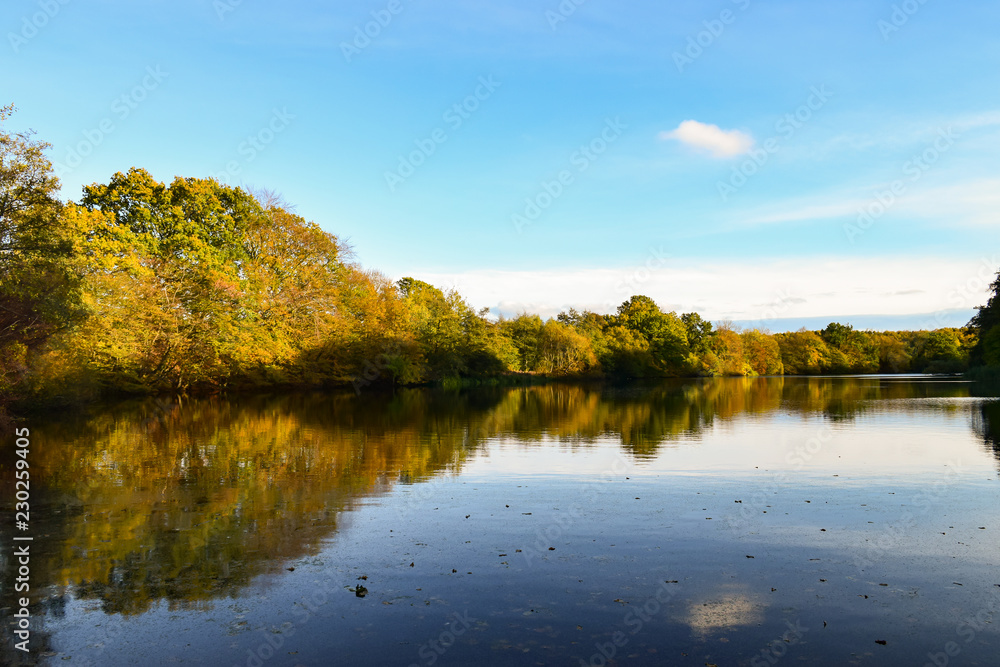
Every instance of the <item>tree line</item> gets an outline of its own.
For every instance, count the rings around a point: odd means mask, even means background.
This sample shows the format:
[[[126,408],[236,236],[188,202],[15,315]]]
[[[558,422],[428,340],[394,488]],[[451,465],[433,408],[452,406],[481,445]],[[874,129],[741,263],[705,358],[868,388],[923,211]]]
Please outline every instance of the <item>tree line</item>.
[[[504,378],[520,374],[597,377],[732,376],[893,372],[961,372],[972,363],[1000,365],[1000,302],[990,301],[968,327],[908,332],[861,331],[834,322],[823,330],[775,334],[708,322],[697,313],[666,312],[647,296],[633,296],[610,314],[570,310],[546,321],[533,313],[494,320],[459,295],[410,277],[395,282],[356,263],[346,243],[298,215],[274,193],[249,191],[207,178],[176,177],[170,184],[157,182],[146,170],[135,168],[84,188],[79,201],[61,201],[46,145],[31,134],[0,132],[0,404],[21,398],[96,396],[111,393],[186,392],[282,385],[310,386],[343,383],[362,389],[373,385]],[[14,108],[3,107],[0,121],[5,121]]]

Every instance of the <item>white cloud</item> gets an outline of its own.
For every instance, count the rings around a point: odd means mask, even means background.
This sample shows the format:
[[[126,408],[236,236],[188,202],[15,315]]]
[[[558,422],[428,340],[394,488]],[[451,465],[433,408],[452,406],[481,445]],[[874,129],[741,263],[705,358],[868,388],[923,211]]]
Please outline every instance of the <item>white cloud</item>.
[[[717,125],[706,124],[693,120],[685,120],[675,130],[660,133],[659,138],[666,140],[677,140],[684,144],[709,151],[714,157],[724,158],[737,156],[748,152],[754,144],[753,138],[749,135],[738,130],[722,130]]]
[[[1000,257],[973,257],[964,260],[927,257],[816,257],[753,262],[670,260],[660,269],[642,263],[631,267],[534,271],[471,270],[460,275],[416,272],[412,276],[436,285],[454,285],[475,308],[486,306],[509,317],[525,311],[551,317],[570,307],[609,314],[633,294],[648,294],[665,310],[694,311],[711,320],[763,321],[764,326],[775,328],[777,319],[866,315],[902,316],[972,308],[986,301],[988,287],[1000,262]]]

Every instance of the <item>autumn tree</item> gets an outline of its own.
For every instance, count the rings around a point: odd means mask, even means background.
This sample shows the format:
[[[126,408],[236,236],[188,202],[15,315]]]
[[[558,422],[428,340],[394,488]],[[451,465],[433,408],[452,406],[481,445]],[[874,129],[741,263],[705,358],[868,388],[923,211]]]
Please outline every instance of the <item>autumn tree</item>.
[[[716,333],[711,342],[711,351],[714,355],[714,365],[709,369],[712,375],[731,376],[741,376],[753,374],[745,360],[743,346],[743,341],[740,335],[732,326],[722,323],[716,326]]]
[[[183,390],[188,387],[314,382],[350,374],[343,357],[328,355],[330,341],[350,340],[346,289],[353,270],[343,262],[344,249],[336,238],[269,199],[263,204],[243,189],[223,185],[212,179],[177,178],[167,186],[140,168],[113,175],[108,183],[86,186],[79,205],[68,204],[64,216],[80,233],[85,299],[94,316],[64,347],[89,352],[85,362],[109,388],[131,391]],[[377,319],[369,318],[373,332]]]
[[[597,361],[589,339],[566,324],[550,318],[540,329],[538,349],[538,370],[545,373],[569,374],[585,372],[593,368]]]
[[[85,186],[81,204],[88,213],[104,213],[111,225],[88,231],[88,256],[93,258],[89,284],[98,310],[122,339],[102,345],[96,330],[98,364],[113,375],[120,374],[129,386],[181,389],[193,384],[217,383],[242,366],[262,348],[246,337],[249,322],[259,318],[245,299],[247,250],[242,242],[250,225],[263,223],[265,212],[246,192],[205,179],[177,178],[170,186],[157,182],[146,170],[132,169],[126,174],[116,173],[108,183]]]
[[[54,335],[81,321],[86,313],[80,297],[80,280],[74,264],[74,230],[66,226],[62,217],[63,206],[56,197],[59,185],[45,152],[51,145],[33,139],[33,132],[9,133],[0,129],[0,398],[13,392],[25,377],[32,358]],[[0,108],[0,122],[5,122],[14,110],[13,106]]]
[[[783,368],[780,349],[778,344],[772,336],[759,330],[753,329],[744,331],[740,335],[745,363],[754,375],[779,375],[783,374]]]
[[[873,335],[873,341],[878,350],[879,366],[879,372],[886,373],[896,373],[905,372],[911,369],[912,353],[905,340],[898,334],[886,332]]]
[[[789,374],[800,375],[816,375],[824,373],[829,368],[829,350],[825,341],[815,332],[803,328],[798,331],[775,335],[779,345],[784,371]]]

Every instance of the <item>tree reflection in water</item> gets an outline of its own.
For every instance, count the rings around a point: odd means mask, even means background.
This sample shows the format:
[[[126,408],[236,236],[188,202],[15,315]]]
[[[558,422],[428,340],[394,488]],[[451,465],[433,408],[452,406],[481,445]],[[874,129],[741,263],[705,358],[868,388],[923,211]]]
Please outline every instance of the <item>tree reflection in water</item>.
[[[967,385],[886,381],[874,378],[733,378],[679,381],[624,386],[550,385],[455,392],[404,389],[392,396],[315,393],[248,397],[135,401],[103,409],[87,416],[46,424],[35,429],[31,464],[35,526],[44,536],[33,555],[33,581],[51,587],[47,606],[59,605],[63,595],[98,601],[105,613],[136,614],[163,600],[173,609],[205,608],[211,600],[234,595],[255,577],[279,567],[285,561],[317,553],[361,502],[399,485],[420,483],[442,474],[456,472],[493,437],[533,445],[545,434],[573,448],[588,448],[596,438],[614,437],[624,452],[635,459],[653,458],[664,445],[682,443],[718,422],[781,410],[845,420],[871,409],[876,399],[968,396]],[[977,430],[1000,461],[1000,402],[987,402],[974,418]],[[2,483],[10,487],[12,459],[3,460]],[[5,577],[13,565],[4,558]]]
[[[973,415],[974,428],[983,440],[987,451],[991,452],[996,459],[1000,468],[1000,401],[985,401]]]

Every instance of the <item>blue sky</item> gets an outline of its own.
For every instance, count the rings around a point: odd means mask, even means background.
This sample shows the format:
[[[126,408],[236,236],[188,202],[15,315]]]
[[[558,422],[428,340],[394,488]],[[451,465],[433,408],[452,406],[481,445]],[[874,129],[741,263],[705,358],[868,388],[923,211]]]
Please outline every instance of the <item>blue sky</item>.
[[[751,0],[692,2],[401,0],[266,3],[255,0],[96,1],[16,0],[0,7],[0,102],[19,106],[10,128],[31,128],[52,144],[67,199],[78,199],[81,186],[139,165],[166,182],[177,176],[208,176],[279,192],[305,216],[352,244],[358,261],[395,279],[409,274],[461,292],[475,306],[509,314],[525,309],[550,316],[570,306],[608,312],[632,293],[648,293],[664,307],[782,329],[838,318],[862,327],[930,327],[966,321],[999,264],[996,229],[1000,224],[1000,37],[996,33],[1000,10],[996,2],[806,2]]]

